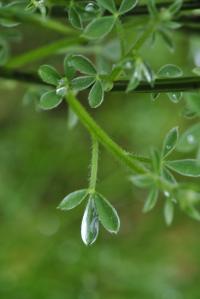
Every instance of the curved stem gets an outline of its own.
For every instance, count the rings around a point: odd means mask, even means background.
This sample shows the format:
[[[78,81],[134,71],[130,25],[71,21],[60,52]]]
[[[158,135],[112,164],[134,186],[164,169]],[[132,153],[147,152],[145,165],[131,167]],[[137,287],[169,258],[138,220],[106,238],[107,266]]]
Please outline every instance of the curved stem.
[[[98,167],[98,163],[99,149],[99,145],[97,139],[92,134],[92,152],[91,169],[91,173],[90,177],[89,188],[91,192],[94,192],[96,188],[97,177]]]
[[[79,119],[82,123],[87,129],[90,133],[93,136],[110,152],[112,153],[114,157],[121,161],[124,165],[133,171],[141,174],[148,173],[148,170],[144,167],[142,163],[138,161],[136,157],[131,156],[115,142],[110,138],[107,134],[93,119],[76,98],[73,92],[71,90],[67,95],[66,99],[69,105],[79,118]]]

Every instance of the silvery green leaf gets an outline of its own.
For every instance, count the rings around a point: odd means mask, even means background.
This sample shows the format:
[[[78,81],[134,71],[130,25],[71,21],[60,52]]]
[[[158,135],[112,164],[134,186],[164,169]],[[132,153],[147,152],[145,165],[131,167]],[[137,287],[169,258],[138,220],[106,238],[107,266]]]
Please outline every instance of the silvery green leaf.
[[[186,130],[180,137],[179,141],[177,145],[177,150],[181,152],[189,152],[195,149],[200,143],[200,123],[196,123],[198,124],[195,124],[191,127]]]
[[[195,159],[184,159],[186,160],[181,160],[167,161],[166,160],[165,165],[172,170],[184,176],[195,177],[199,177],[200,175],[200,166]]]
[[[81,77],[74,78],[71,82],[71,84],[72,88],[78,91],[80,91],[86,89],[92,85],[95,81],[95,77],[93,76],[79,76]]]
[[[174,78],[181,77],[183,74],[182,70],[177,66],[173,64],[168,64],[163,66],[162,66],[158,72],[158,76],[162,78]]]
[[[96,74],[96,70],[95,67],[91,61],[86,57],[82,55],[73,55],[72,57],[71,55],[70,62],[71,66],[72,66],[77,70],[84,74],[90,75],[94,75]]]
[[[154,73],[150,66],[146,63],[143,63],[142,65],[142,69],[143,75],[145,79],[152,87],[154,86],[154,82],[155,78]]]
[[[101,194],[97,193],[95,193],[93,198],[95,203],[99,219],[104,228],[111,233],[118,233],[120,226],[120,220],[116,210],[115,209]]]
[[[160,172],[161,162],[160,152],[156,149],[155,148],[151,148],[151,152],[150,153],[151,155],[152,165],[154,172],[158,173]]]
[[[172,128],[167,134],[164,140],[163,144],[162,153],[162,157],[165,158],[174,150],[177,144],[178,138],[178,127],[174,127],[176,128]]]
[[[61,202],[58,207],[58,209],[64,210],[64,211],[73,209],[74,208],[80,204],[87,196],[88,194],[88,190],[86,189],[82,189],[73,192],[67,195]]]
[[[74,28],[78,29],[82,29],[83,25],[82,26],[82,21],[80,16],[76,9],[74,7],[70,7],[68,13],[68,15],[69,21]]]
[[[139,0],[122,0],[120,6],[119,10],[117,11],[121,14],[124,14],[131,10],[137,5],[138,1]]]
[[[177,184],[177,182],[175,178],[172,174],[167,168],[163,167],[162,170],[162,177],[167,181],[172,184]]]
[[[158,196],[158,189],[154,188],[152,188],[149,193],[144,205],[143,210],[144,213],[146,213],[153,209],[155,206],[157,202]]]
[[[51,91],[49,91],[45,93],[41,96],[39,106],[41,109],[48,110],[55,108],[62,102],[63,98],[58,95],[57,94],[55,90]]]
[[[89,93],[88,99],[90,107],[92,108],[96,108],[100,106],[102,103],[104,99],[104,93],[102,83],[98,80],[97,80],[91,89]]]
[[[85,37],[89,39],[99,39],[104,37],[109,33],[111,32],[116,21],[116,18],[113,16],[102,16],[104,17],[99,17],[95,19],[90,23],[89,23],[85,29],[83,34],[84,36]]]
[[[55,68],[49,65],[44,65],[40,66],[40,67],[38,71],[39,75],[43,81],[47,83],[52,85],[57,86],[58,83],[61,78],[61,77],[58,73]]]
[[[99,221],[96,208],[94,201],[94,200],[91,196],[89,199],[85,210],[84,213],[81,226],[81,235],[83,242],[87,245],[92,245],[96,240],[98,236],[99,230]]]

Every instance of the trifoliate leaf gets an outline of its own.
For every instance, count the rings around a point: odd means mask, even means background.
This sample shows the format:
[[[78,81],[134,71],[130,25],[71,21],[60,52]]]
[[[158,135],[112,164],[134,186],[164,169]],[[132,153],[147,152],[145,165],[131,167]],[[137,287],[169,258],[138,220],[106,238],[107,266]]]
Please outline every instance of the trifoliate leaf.
[[[187,159],[186,160],[182,160],[166,161],[165,164],[167,167],[176,172],[184,176],[195,177],[199,177],[200,175],[200,166],[196,159]]]
[[[52,85],[57,86],[58,83],[61,78],[61,77],[56,70],[56,69],[51,66],[47,65],[42,65],[41,67],[40,65],[39,72],[38,70],[39,75],[43,81],[47,83]]]
[[[63,98],[58,95],[57,94],[55,90],[53,91],[49,91],[45,93],[41,96],[39,106],[41,109],[48,110],[52,109],[56,107],[61,103]]]
[[[81,227],[81,236],[83,241],[86,245],[90,245],[94,243],[96,240],[98,236],[99,230],[99,222],[97,214],[97,212],[93,198],[90,197],[83,216]]]
[[[67,195],[61,202],[57,208],[65,211],[66,210],[70,210],[74,208],[80,204],[87,196],[88,194],[88,190],[86,189],[82,189],[73,192]]]
[[[92,108],[96,108],[100,106],[102,103],[104,99],[104,93],[102,85],[100,81],[98,79],[98,82],[97,80],[91,89],[88,97],[90,107]]]
[[[178,140],[178,128],[176,127],[172,129],[171,129],[166,136],[163,143],[162,153],[162,157],[164,158],[168,156],[175,148]]]
[[[119,231],[120,225],[120,220],[116,210],[115,209],[101,194],[97,193],[95,193],[93,198],[94,198],[95,203],[99,219],[104,228],[111,233],[116,233]]]
[[[87,38],[90,39],[99,39],[105,37],[112,29],[114,25],[116,20],[115,17],[111,16],[104,16],[93,20],[91,23],[89,23],[87,27],[86,27],[83,35]]]

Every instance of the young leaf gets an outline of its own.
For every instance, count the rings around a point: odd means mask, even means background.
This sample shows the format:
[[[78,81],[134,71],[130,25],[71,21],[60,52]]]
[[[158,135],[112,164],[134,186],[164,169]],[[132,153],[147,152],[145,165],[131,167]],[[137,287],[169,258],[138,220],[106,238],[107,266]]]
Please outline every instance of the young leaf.
[[[96,74],[96,70],[94,66],[91,61],[87,58],[81,55],[73,55],[70,60],[71,65],[77,70],[84,74],[90,75],[94,75]]]
[[[158,72],[158,76],[160,77],[167,78],[174,78],[181,77],[183,74],[182,70],[177,66],[172,64],[167,64],[169,65],[164,65],[163,68],[162,66]]]
[[[39,107],[42,109],[47,110],[52,109],[58,106],[62,101],[62,97],[61,97],[57,95],[55,90],[51,91],[49,91],[43,94],[40,99]]]
[[[115,13],[116,11],[115,1],[113,0],[97,0],[97,3],[105,9],[111,12],[111,13]]]
[[[87,38],[90,39],[99,39],[105,37],[112,29],[114,25],[116,20],[114,16],[104,16],[93,20],[91,23],[89,23],[87,27],[86,27],[83,35]]]
[[[173,221],[174,213],[174,205],[171,199],[167,199],[169,200],[166,200],[164,207],[164,215],[165,221],[168,226],[171,225],[172,221]]]
[[[80,204],[87,196],[88,194],[88,190],[86,189],[82,189],[73,192],[67,195],[61,202],[58,207],[58,209],[64,210],[64,211],[73,209],[74,208]]]
[[[174,127],[176,128],[171,129],[166,136],[163,143],[162,153],[162,157],[165,158],[175,149],[178,139],[178,127]]]
[[[71,83],[72,87],[78,91],[84,90],[85,89],[91,86],[95,81],[95,77],[93,76],[82,76],[78,77],[72,80]]]
[[[200,123],[197,123],[188,129],[183,133],[179,139],[179,141],[177,145],[177,150],[181,152],[189,152],[195,149],[200,143]]]
[[[97,193],[95,193],[93,198],[94,198],[95,203],[99,219],[105,229],[111,233],[118,233],[120,226],[120,220],[116,210],[115,209],[101,194]]]
[[[150,193],[149,193],[144,206],[143,208],[143,212],[146,213],[153,209],[156,204],[158,197],[158,190],[156,188],[152,188],[154,189],[151,189]]]
[[[137,5],[138,0],[122,0],[119,10],[119,13],[122,15],[131,10]]]
[[[176,172],[184,176],[195,177],[199,177],[200,175],[200,166],[196,160],[192,159],[185,159],[187,160],[182,160],[166,161],[165,164],[167,167]]]
[[[68,15],[69,21],[74,28],[78,29],[82,29],[82,22],[80,17],[76,9],[72,7],[71,6],[68,12]]]
[[[99,107],[102,103],[104,99],[104,93],[102,85],[100,81],[96,81],[91,90],[90,91],[88,98],[90,107],[92,108],[96,108]]]
[[[83,241],[86,245],[90,245],[94,243],[96,240],[98,236],[99,230],[99,222],[97,214],[97,212],[93,198],[90,197],[87,204],[83,217],[81,227],[81,236]]]
[[[57,86],[58,83],[61,78],[61,77],[56,70],[56,69],[51,66],[47,65],[42,65],[41,67],[40,65],[39,72],[38,70],[39,75],[43,81],[47,83],[52,85]]]

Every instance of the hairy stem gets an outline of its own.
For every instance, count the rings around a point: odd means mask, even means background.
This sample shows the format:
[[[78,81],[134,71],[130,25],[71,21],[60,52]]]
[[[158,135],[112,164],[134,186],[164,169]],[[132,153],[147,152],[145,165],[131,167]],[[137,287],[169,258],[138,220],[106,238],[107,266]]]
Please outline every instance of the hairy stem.
[[[93,136],[95,135],[91,135],[92,139],[92,152],[91,169],[91,173],[90,177],[89,188],[91,192],[94,192],[96,188],[97,177],[98,167],[98,163],[99,149],[99,145],[97,139]]]
[[[137,173],[143,174],[148,172],[143,165],[143,164],[136,160],[137,158],[132,156],[132,157],[123,149],[107,135],[107,134],[93,119],[76,98],[73,92],[71,90],[67,95],[66,99],[69,105],[79,118],[82,123],[87,129],[90,133],[93,136],[110,152],[114,155],[113,156],[119,160],[126,166],[133,171]]]

